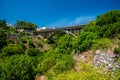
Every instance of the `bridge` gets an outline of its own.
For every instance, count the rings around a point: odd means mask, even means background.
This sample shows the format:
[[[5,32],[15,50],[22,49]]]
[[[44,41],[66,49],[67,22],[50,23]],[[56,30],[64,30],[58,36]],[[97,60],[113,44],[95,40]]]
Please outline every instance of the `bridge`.
[[[62,28],[50,29],[41,30],[40,29],[39,34],[45,38],[46,39],[48,39],[54,35],[61,32],[65,32],[64,33],[73,35],[75,38],[76,36],[80,31],[83,27],[84,26],[86,25],[80,25],[78,26],[66,27]]]

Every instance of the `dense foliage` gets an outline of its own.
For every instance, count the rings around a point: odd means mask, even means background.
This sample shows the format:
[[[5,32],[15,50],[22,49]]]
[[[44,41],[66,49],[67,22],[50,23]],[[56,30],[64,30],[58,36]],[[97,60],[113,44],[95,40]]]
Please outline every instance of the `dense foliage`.
[[[87,50],[91,48],[94,43],[95,45],[95,43],[99,37],[97,36],[98,35],[92,32],[83,32],[85,33],[80,33],[78,37],[76,38],[75,39],[73,45],[74,49],[78,52],[86,51]]]
[[[1,48],[6,45],[7,37],[6,33],[5,32],[5,31],[0,30],[0,48]]]
[[[92,66],[90,65],[86,65],[83,61],[80,65],[79,63],[79,68],[82,70],[79,72],[75,71],[71,71],[73,70],[57,75],[59,76],[54,76],[53,75],[52,80],[106,80],[110,79],[109,75],[106,74],[108,73],[106,73],[101,69],[96,69]]]
[[[98,16],[96,21],[96,25],[97,25],[101,26],[115,23],[120,21],[120,10],[114,10],[110,11],[105,13],[106,14],[100,15]]]
[[[19,28],[22,29],[20,28],[24,29],[35,30],[37,27],[38,26],[30,22],[20,21],[18,20],[15,25],[16,28]]]
[[[119,54],[120,54],[120,45],[114,49],[114,53]]]
[[[2,49],[2,54],[1,52],[0,57],[6,56],[10,56],[14,54],[24,54],[24,50],[22,46],[18,44],[8,44],[8,46],[7,46]]]
[[[30,57],[26,55],[14,55],[10,57],[7,57],[1,65],[0,68],[0,80],[33,80],[35,75],[35,71],[34,68],[35,64],[34,63],[34,59],[33,59]]]
[[[1,20],[0,23],[0,80],[34,80],[35,76],[38,75],[46,75],[49,80],[62,80],[60,79],[67,80],[118,80],[120,79],[119,75],[120,71],[118,70],[115,71],[114,74],[105,72],[101,69],[94,68],[91,64],[87,65],[86,63],[76,66],[77,63],[73,57],[73,55],[81,54],[86,51],[91,50],[96,50],[100,49],[102,50],[106,50],[112,47],[112,51],[113,49],[116,54],[119,54],[120,52],[120,10],[114,10],[98,16],[96,20],[97,21],[91,21],[87,24],[84,26],[83,31],[78,34],[77,37],[73,36],[72,35],[63,33],[63,32],[52,35],[54,36],[50,39],[54,41],[52,42],[51,43],[48,39],[45,43],[45,40],[40,36],[36,36],[34,37],[27,33],[23,32],[18,32],[12,27],[8,27],[5,20]],[[35,30],[37,26],[34,24],[29,22],[21,21],[17,21],[15,25],[15,28],[21,28]],[[18,36],[13,37],[9,37],[8,34],[14,34]],[[80,68],[80,71],[76,70],[76,67]],[[33,32],[37,35],[39,33],[35,32]],[[47,45],[47,41],[50,43],[48,44]]]
[[[38,72],[42,74],[44,74],[52,70],[52,72],[56,73],[57,74],[63,72],[67,70],[71,70],[69,69],[73,68],[74,64],[74,59],[73,61],[72,55],[65,54],[61,54],[57,49],[55,50],[53,50],[46,53],[42,55],[42,59],[41,57],[38,57],[38,62],[39,60],[38,65]],[[39,56],[41,56],[40,54]]]
[[[0,28],[5,28],[3,29],[7,28],[7,24],[5,20],[0,20]]]

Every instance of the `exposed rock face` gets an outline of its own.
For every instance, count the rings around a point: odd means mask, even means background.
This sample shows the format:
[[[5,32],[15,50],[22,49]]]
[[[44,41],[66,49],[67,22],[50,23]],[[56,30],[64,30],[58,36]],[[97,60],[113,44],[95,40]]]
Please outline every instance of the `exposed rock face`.
[[[116,58],[120,58],[120,55],[110,53],[102,51],[97,50],[95,53],[93,60],[93,65],[96,67],[100,67],[104,68],[104,69],[109,71],[113,71],[117,69],[120,69],[120,62],[117,62]]]

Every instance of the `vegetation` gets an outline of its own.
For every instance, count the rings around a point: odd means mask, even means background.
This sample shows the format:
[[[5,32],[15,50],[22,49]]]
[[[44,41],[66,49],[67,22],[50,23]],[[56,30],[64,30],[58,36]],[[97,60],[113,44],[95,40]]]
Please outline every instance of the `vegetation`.
[[[24,29],[35,30],[37,27],[38,26],[30,22],[20,21],[18,20],[15,25],[16,28],[19,28],[22,29],[20,28]]]
[[[17,79],[22,80],[33,80],[35,75],[35,71],[34,68],[35,64],[34,63],[34,59],[33,59],[30,57],[26,55],[14,55],[10,57],[7,57],[1,65],[0,68],[0,80],[19,80]]]
[[[23,54],[24,52],[24,50],[22,46],[18,44],[8,44],[8,46],[7,46],[2,49],[2,53],[1,53],[0,57],[6,56],[10,56],[14,54]]]
[[[120,54],[120,46],[119,46],[114,49],[114,53],[119,54]]]
[[[0,49],[1,48],[6,45],[7,37],[5,31],[0,30],[0,47],[1,45]]]
[[[96,21],[96,25],[103,26],[104,25],[113,24],[120,21],[120,11],[118,10],[113,10],[111,11],[110,11],[102,15],[100,15],[98,16]]]
[[[78,37],[76,38],[74,43],[73,44],[74,49],[78,52],[82,52],[87,50],[90,49],[91,49],[92,45],[95,44],[95,43],[98,39],[100,37],[96,36],[98,35],[92,32],[83,32],[85,33],[80,33]]]
[[[53,80],[106,80],[110,79],[109,75],[106,74],[108,73],[106,73],[101,69],[96,69],[92,66],[90,65],[86,65],[83,61],[80,65],[79,63],[79,68],[82,70],[80,72],[74,71],[70,70],[72,71],[68,71],[64,73],[62,73],[57,76],[53,76],[52,79]]]
[[[5,20],[0,20],[0,28],[4,28],[3,29],[7,28],[7,24]]]
[[[22,28],[32,30],[36,29],[37,25],[34,24],[29,22],[21,21],[17,21],[15,25],[15,28],[9,26],[9,28],[7,25],[5,20],[1,20],[0,23],[0,80],[34,80],[35,76],[37,75],[41,76],[42,75],[46,75],[46,77],[50,80],[62,80],[60,79],[67,80],[119,80],[120,78],[119,74],[120,70],[116,70],[115,72],[109,73],[98,68],[94,68],[91,64],[83,63],[78,64],[73,57],[74,54],[81,54],[86,51],[91,50],[98,50],[96,49],[106,50],[110,48],[113,48],[116,54],[120,54],[120,44],[119,46],[120,38],[120,10],[114,10],[98,16],[96,20],[97,21],[90,21],[83,29],[83,31],[78,34],[77,37],[67,34],[65,34],[62,32],[58,34],[54,35],[52,39],[54,43],[50,43],[49,39],[48,42],[51,44],[47,44],[47,40],[45,43],[45,41],[42,37],[38,36],[38,33],[35,30],[34,32],[37,36],[33,38],[30,34],[23,32],[18,32],[14,29],[17,28]],[[18,36],[13,37],[9,37],[8,34],[14,34]],[[77,67],[81,70],[77,70],[76,68]],[[113,41],[115,42],[117,43],[113,43]]]

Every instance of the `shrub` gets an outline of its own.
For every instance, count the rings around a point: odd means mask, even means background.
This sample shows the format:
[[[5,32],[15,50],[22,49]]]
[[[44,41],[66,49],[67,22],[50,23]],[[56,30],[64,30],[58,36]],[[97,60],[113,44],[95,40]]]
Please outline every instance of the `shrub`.
[[[0,30],[0,49],[4,46],[6,45],[7,36],[5,32],[6,31]]]
[[[36,60],[38,60],[38,64],[37,69],[38,73],[44,74],[51,68],[55,65],[56,61],[56,57],[57,55],[53,53],[51,52],[53,51],[48,51],[50,52],[43,53],[43,55],[38,55],[38,59]]]
[[[104,26],[100,26],[96,27],[96,32],[100,37],[109,38],[113,38],[117,36],[119,34],[120,34],[119,30],[120,32],[120,26],[119,28],[120,24],[118,21],[117,23],[105,25]]]
[[[0,56],[2,57],[3,56],[10,56],[14,54],[24,54],[24,50],[22,46],[18,44],[8,44],[8,46],[7,46],[2,49],[2,52]]]
[[[96,30],[96,28],[95,21],[91,21],[83,27],[83,31],[86,32],[95,32]]]
[[[95,22],[93,21],[89,22],[84,28],[84,31],[87,32],[91,32],[95,33],[102,38],[104,37],[105,38],[111,38],[120,37],[119,35],[120,33],[120,26],[119,28],[120,24],[120,10],[113,10],[111,11],[110,11],[102,15],[100,15],[98,16],[96,21]]]
[[[65,54],[57,53],[60,51],[53,50],[49,51],[48,52],[43,54],[42,57],[37,57],[41,59],[38,60],[38,66],[37,67],[38,73],[43,74],[49,73],[46,75],[50,75],[49,70],[51,70],[56,74],[60,74],[58,73],[64,72],[71,69],[71,67],[72,69],[74,65],[74,61],[71,55],[69,54]]]
[[[40,52],[38,49],[34,48],[29,48],[27,54],[31,56],[35,56],[39,54]]]
[[[28,38],[24,37],[22,38],[21,39],[21,40],[23,43],[27,43],[27,39]]]
[[[26,55],[13,55],[13,56],[6,58],[2,64],[0,66],[0,80],[34,80],[35,73],[34,68],[34,59]]]
[[[32,38],[28,38],[29,43],[29,47],[34,48],[35,48],[35,46]]]
[[[38,72],[42,74],[44,74],[55,65],[56,62],[54,57],[50,57],[46,59],[45,59],[40,63],[38,65]]]
[[[91,45],[95,43],[95,42],[99,37],[98,38],[97,34],[90,32],[83,32],[85,33],[80,33],[78,37],[74,40],[73,45],[73,49],[77,50],[79,52],[85,51],[91,48]]]
[[[114,49],[114,53],[119,54],[120,54],[120,46]]]
[[[114,76],[113,80],[120,80],[120,69],[118,69],[114,71],[112,75],[113,76]]]
[[[105,13],[106,14],[100,15],[98,16],[96,21],[96,25],[97,25],[101,26],[115,23],[120,21],[120,10],[114,10],[110,11]]]
[[[66,35],[60,38],[57,42],[57,46],[56,47],[60,49],[60,51],[59,49],[60,53],[66,54],[70,54],[72,50],[73,47],[72,46],[73,37],[72,36],[68,34],[69,35]]]
[[[111,47],[111,43],[112,43],[110,39],[106,38],[102,38],[97,40],[96,40],[94,44],[92,46],[93,49],[106,49]]]
[[[62,73],[56,76],[54,76],[53,75],[52,80],[106,80],[110,79],[109,75],[107,75],[104,71],[100,69],[96,69],[94,68],[90,65],[84,64],[80,64],[80,72],[74,71],[73,70]]]
[[[53,67],[53,69],[57,75],[58,74],[64,72],[68,70],[69,70],[74,67],[74,61],[71,55],[67,55],[63,54],[61,55],[59,55],[59,56],[56,63]]]

